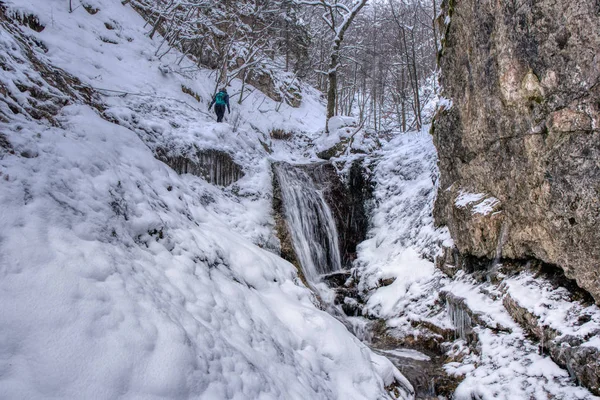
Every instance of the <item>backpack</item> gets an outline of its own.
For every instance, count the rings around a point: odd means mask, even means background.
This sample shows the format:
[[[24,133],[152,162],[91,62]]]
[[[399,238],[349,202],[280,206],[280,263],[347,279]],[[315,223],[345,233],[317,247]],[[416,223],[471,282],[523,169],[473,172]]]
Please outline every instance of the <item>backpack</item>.
[[[220,92],[216,94],[215,101],[217,105],[226,105],[226,98],[227,94],[224,92]]]

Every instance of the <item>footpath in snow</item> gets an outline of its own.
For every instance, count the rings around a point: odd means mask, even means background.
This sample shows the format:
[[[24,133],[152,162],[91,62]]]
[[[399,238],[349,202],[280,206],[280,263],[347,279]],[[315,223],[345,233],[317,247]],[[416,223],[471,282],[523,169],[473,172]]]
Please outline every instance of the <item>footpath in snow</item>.
[[[143,18],[119,0],[93,0],[98,12],[93,15],[80,6],[70,15],[63,0],[8,0],[0,32],[2,65],[3,113],[0,158],[0,391],[5,398],[163,399],[168,398],[241,399],[378,399],[390,397],[385,387],[402,377],[387,359],[375,354],[348,332],[342,324],[315,306],[312,293],[299,282],[293,266],[265,249],[276,247],[270,208],[271,174],[265,146],[270,145],[269,130],[275,128],[312,132],[324,109],[316,95],[307,87],[302,108],[280,107],[256,91],[240,106],[235,103],[227,124],[218,125],[206,110],[214,84],[208,71],[194,71],[186,61],[176,67],[177,51],[158,61],[154,55],[161,38],[149,39]],[[179,175],[155,158],[154,152],[160,148],[176,154],[195,147],[219,149],[231,155],[247,174],[235,184],[222,189],[192,175]],[[80,80],[80,86],[97,88],[94,109],[49,80],[42,68],[58,67]],[[53,108],[45,120],[30,117],[41,107],[40,94],[68,105]],[[9,21],[33,14],[45,28],[40,32]],[[183,85],[198,95],[200,101],[182,91]],[[232,83],[232,93],[239,89],[239,82]],[[16,115],[6,104],[20,111]]]

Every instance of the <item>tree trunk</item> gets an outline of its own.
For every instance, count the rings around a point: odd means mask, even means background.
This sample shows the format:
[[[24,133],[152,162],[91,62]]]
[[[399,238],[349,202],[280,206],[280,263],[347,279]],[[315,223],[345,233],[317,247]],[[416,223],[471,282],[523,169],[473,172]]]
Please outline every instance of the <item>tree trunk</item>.
[[[343,23],[336,29],[335,26],[335,21],[332,19],[330,27],[336,35],[332,46],[330,62],[328,74],[328,80],[329,84],[328,91],[327,108],[326,133],[329,133],[329,119],[335,115],[337,88],[337,70],[339,62],[339,54],[346,30],[349,28],[356,16],[364,6],[368,0],[361,0],[360,3],[356,4],[350,13],[344,17]],[[334,12],[333,8],[325,9],[333,16]],[[326,8],[325,2],[323,4]]]
[[[422,126],[421,111],[420,99],[419,92],[419,85],[417,69],[416,64],[415,43],[414,34],[414,30],[411,31],[412,51],[412,61],[413,73],[415,81],[415,114],[417,131],[420,131]]]
[[[328,125],[329,119],[335,115],[335,110],[337,90],[337,74],[338,54],[337,49],[332,51],[331,59],[330,68],[328,72],[328,85],[327,108],[327,122],[326,131],[329,132],[329,127]]]

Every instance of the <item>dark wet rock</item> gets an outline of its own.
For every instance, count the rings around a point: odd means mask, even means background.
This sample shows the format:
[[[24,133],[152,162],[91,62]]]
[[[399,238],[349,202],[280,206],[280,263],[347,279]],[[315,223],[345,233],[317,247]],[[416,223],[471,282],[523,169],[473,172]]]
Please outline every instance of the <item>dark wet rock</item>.
[[[352,297],[345,296],[341,305],[341,307],[345,315],[353,317],[362,316],[362,304],[357,301]]]
[[[203,178],[210,183],[221,186],[228,186],[245,176],[243,170],[233,159],[229,154],[223,151],[214,149],[199,149],[194,146],[182,154],[176,154],[172,151],[167,150],[163,148],[157,148],[155,151],[156,158],[173,168],[179,174],[192,174]]]
[[[555,362],[562,367],[567,369],[572,377],[580,384],[586,387],[596,395],[600,395],[600,350],[594,347],[578,346],[581,344],[580,339],[572,338],[568,336],[549,343],[548,351]],[[595,334],[600,335],[600,331]]]
[[[337,227],[342,267],[349,267],[356,256],[356,246],[365,239],[368,227],[367,204],[372,196],[373,188],[369,178],[365,176],[361,160],[354,162],[349,171],[347,183],[343,182],[335,166],[331,163],[325,162],[298,166],[294,168],[301,168],[309,174],[317,188],[322,191],[326,202],[331,210]],[[277,191],[278,185],[276,174],[274,174],[274,186]]]
[[[492,260],[500,254],[508,259],[536,259],[558,266],[600,303],[600,205],[600,90],[600,70],[597,65],[600,48],[600,17],[597,0],[514,2],[498,2],[490,0],[444,0],[438,21],[444,35],[439,56],[443,94],[452,104],[446,103],[437,113],[432,130],[439,157],[441,179],[434,214],[438,224],[447,225],[460,255]],[[471,204],[457,206],[457,199],[466,192],[485,196]],[[497,199],[487,212],[478,212],[478,206],[486,199]]]
[[[340,250],[343,266],[348,267],[356,257],[356,246],[365,239],[368,228],[367,204],[373,196],[373,186],[370,178],[363,169],[362,160],[357,160],[350,166],[346,185],[342,180],[335,166],[331,163],[320,163],[310,165],[307,169],[317,185],[322,189],[326,200],[334,215],[339,236]]]
[[[343,287],[351,276],[350,271],[340,271],[329,274],[323,276],[323,280],[331,287]]]
[[[344,140],[346,141],[341,141],[339,142],[335,145],[316,154],[318,155],[316,156],[324,160],[329,160],[334,157],[340,156],[345,150],[348,144],[348,140]]]
[[[396,279],[395,277],[391,277],[393,278],[379,279],[378,283],[378,287],[383,287],[388,286],[394,283]]]
[[[376,351],[389,358],[392,362],[412,384],[415,390],[417,399],[437,399],[439,395],[451,398],[458,384],[462,381],[461,377],[449,376],[442,367],[444,363],[457,360],[449,360],[444,354],[442,343],[450,340],[455,332],[443,329],[432,324],[419,326],[421,333],[417,336],[395,337],[389,333],[385,320],[376,320],[372,325],[372,340],[371,347]],[[429,360],[418,360],[414,358],[395,355],[388,350],[407,349],[415,350],[430,358]]]

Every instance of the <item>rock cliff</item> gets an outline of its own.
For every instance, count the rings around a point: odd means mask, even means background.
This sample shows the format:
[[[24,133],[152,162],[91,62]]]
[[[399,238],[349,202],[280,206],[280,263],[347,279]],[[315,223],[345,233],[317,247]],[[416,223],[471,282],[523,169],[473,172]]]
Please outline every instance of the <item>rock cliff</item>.
[[[575,0],[567,2],[551,0],[534,1],[444,0],[438,21],[443,37],[439,56],[444,100],[438,111],[432,129],[439,156],[441,178],[435,210],[436,223],[448,226],[459,252],[464,255],[491,260],[502,257],[516,259],[538,259],[561,268],[600,303],[600,129],[600,3],[595,0]]]

